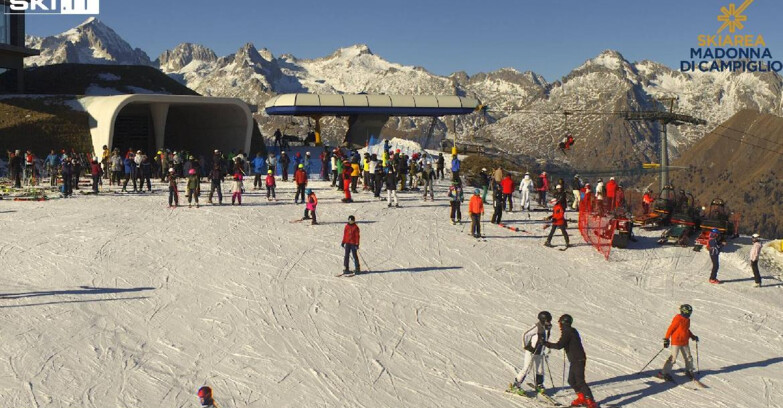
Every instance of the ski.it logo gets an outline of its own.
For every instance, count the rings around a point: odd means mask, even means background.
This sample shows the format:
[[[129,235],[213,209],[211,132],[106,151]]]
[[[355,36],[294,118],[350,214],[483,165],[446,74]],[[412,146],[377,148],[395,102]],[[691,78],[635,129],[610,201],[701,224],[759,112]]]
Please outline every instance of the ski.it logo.
[[[68,15],[95,15],[99,14],[99,6],[100,0],[10,0],[10,6],[6,11],[7,14],[50,14],[59,15],[63,14]]]

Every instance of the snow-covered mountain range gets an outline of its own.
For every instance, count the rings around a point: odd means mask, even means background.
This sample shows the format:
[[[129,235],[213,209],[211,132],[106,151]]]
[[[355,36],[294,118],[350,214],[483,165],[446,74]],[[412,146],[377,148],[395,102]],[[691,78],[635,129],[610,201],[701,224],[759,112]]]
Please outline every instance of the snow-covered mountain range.
[[[42,65],[62,62],[152,65],[203,95],[237,97],[260,107],[273,95],[287,92],[426,94],[455,94],[478,97],[488,108],[488,119],[479,114],[446,119],[436,128],[435,141],[455,133],[459,139],[488,138],[491,144],[510,153],[523,153],[581,168],[627,167],[658,159],[659,128],[657,124],[627,121],[615,111],[665,109],[656,98],[676,97],[675,110],[707,120],[708,126],[670,127],[671,156],[675,156],[740,109],[754,109],[766,113],[781,115],[783,81],[778,74],[724,73],[682,73],[652,61],[629,62],[619,52],[608,50],[582,64],[560,80],[550,83],[538,74],[508,68],[472,75],[459,72],[446,77],[433,74],[422,68],[390,62],[375,54],[365,45],[355,45],[339,49],[326,57],[302,60],[287,54],[276,56],[266,49],[259,50],[251,43],[243,45],[236,53],[221,57],[204,45],[185,43],[165,52],[154,62],[141,50],[133,48],[109,27],[93,18],[76,27],[52,38],[28,37],[28,46],[41,49],[41,55],[27,60],[29,65]],[[395,118],[386,126],[394,136],[418,137],[429,119]],[[574,134],[577,142],[567,158],[557,151],[556,146],[567,130]],[[326,122],[326,135],[338,139],[345,121],[334,119]],[[266,135],[282,122],[259,113],[258,118]],[[566,125],[564,110],[573,112]],[[307,123],[294,120],[295,126]]]

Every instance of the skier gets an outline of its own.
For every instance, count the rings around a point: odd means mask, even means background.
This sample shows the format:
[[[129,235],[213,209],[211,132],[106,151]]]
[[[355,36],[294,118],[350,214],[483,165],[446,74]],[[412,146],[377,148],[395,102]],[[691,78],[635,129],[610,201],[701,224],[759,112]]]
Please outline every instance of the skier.
[[[490,181],[490,177],[486,168],[482,168],[479,177],[480,188],[482,189],[482,199],[484,203],[487,203],[486,197],[489,189]]]
[[[394,170],[394,168],[389,168],[386,177],[386,185],[388,201],[388,207],[392,207],[392,198],[394,199],[394,203],[395,207],[399,207],[397,195],[397,174]]]
[[[554,198],[562,205],[564,210],[567,208],[567,196],[562,184],[557,184],[555,188]]]
[[[502,198],[504,210],[506,210],[505,202],[507,201],[508,205],[507,212],[513,212],[513,188],[514,182],[509,173],[506,173],[506,177],[502,179],[501,184],[502,194],[503,192]]]
[[[242,203],[243,177],[242,172],[238,171],[233,174],[233,181],[231,190],[232,194],[232,205],[234,205],[236,200],[241,207]],[[198,208],[198,202],[197,205]]]
[[[552,315],[547,311],[540,311],[537,317],[538,320],[535,325],[524,333],[523,338],[523,346],[525,351],[524,370],[519,371],[511,388],[522,389],[522,381],[531,367],[534,369],[535,377],[535,387],[537,392],[544,393],[544,359],[545,343],[549,340],[549,335],[552,325]]]
[[[316,196],[312,189],[307,188],[306,192],[306,207],[304,211],[304,216],[302,220],[312,219],[311,225],[317,225],[316,213],[316,209],[318,201]]]
[[[266,164],[264,159],[262,156],[261,152],[258,152],[255,158],[251,162],[253,166],[254,178],[253,189],[256,190],[260,189],[262,185],[261,180],[265,164]]]
[[[526,172],[519,186],[521,206],[522,210],[526,210],[529,212],[531,211],[530,202],[530,196],[534,189],[533,181],[530,176],[529,172]]]
[[[435,172],[433,169],[431,159],[428,158],[425,152],[422,161],[423,164],[421,169],[422,171],[421,175],[424,187],[423,197],[425,202],[429,191],[430,201],[434,201],[434,181],[436,177]]]
[[[605,196],[606,200],[605,204],[608,210],[610,211],[614,209],[615,201],[615,195],[617,187],[617,183],[614,177],[610,177],[610,181],[606,183],[605,190],[606,188]]]
[[[496,224],[500,224],[502,220],[502,215],[504,208],[505,201],[504,196],[501,189],[495,189],[493,193],[493,213],[491,219],[491,223]]]
[[[643,196],[642,201],[643,212],[645,215],[650,213],[651,205],[654,201],[654,199],[652,196],[652,191],[648,188]]]
[[[469,214],[471,218],[471,233],[473,237],[477,238],[481,238],[481,217],[484,213],[483,201],[480,196],[481,190],[477,188],[474,191],[474,193],[470,200],[469,205]],[[458,177],[453,179],[456,181],[459,181]]]
[[[464,199],[462,187],[460,186],[458,181],[454,180],[451,185],[449,189],[448,196],[450,199],[450,205],[451,209],[450,213],[450,217],[452,225],[456,224],[461,222],[461,211],[460,207],[463,200]]]
[[[144,184],[146,181],[147,188],[147,192],[150,193],[152,192],[151,187],[152,167],[152,163],[147,155],[143,155],[140,165],[141,182],[139,186],[139,192],[142,192]]]
[[[197,174],[196,170],[191,168],[188,172],[189,175],[187,179],[186,191],[186,195],[190,209],[192,206],[192,201],[195,200],[196,204],[196,208],[199,208],[198,198],[200,191],[200,180]]]
[[[354,161],[350,164],[351,171],[350,175],[351,193],[358,193],[357,187],[360,174],[360,166],[358,162]]]
[[[93,160],[91,164],[91,174],[93,183],[92,188],[94,194],[98,194],[99,190],[98,189],[98,185],[103,172],[101,164],[97,160]]]
[[[758,264],[759,257],[762,247],[760,240],[760,236],[757,232],[752,235],[752,241],[753,243],[750,254],[750,261],[752,270],[754,277],[754,287],[761,287],[761,279]]]
[[[305,158],[303,159],[304,169],[308,177],[311,172],[311,155],[309,151],[305,153]]]
[[[299,164],[297,169],[294,174],[294,179],[297,187],[295,197],[295,204],[299,204],[299,197],[301,196],[302,203],[305,203],[305,190],[307,183],[307,174],[304,168],[304,164]]]
[[[339,173],[338,166],[339,159],[338,156],[338,152],[339,152],[336,148],[334,154],[331,155],[330,162],[330,166],[332,174],[331,187],[335,187],[337,182]]]
[[[712,264],[712,268],[709,280],[709,283],[716,284],[721,284],[722,282],[717,279],[717,275],[719,267],[719,257],[721,250],[721,244],[719,240],[720,234],[718,229],[714,228],[711,231],[708,243],[708,248],[709,254]]]
[[[561,230],[566,243],[565,249],[570,248],[569,237],[566,230],[567,226],[567,223],[564,217],[564,207],[557,199],[553,199],[549,202],[553,205],[553,211],[552,215],[548,216],[547,219],[552,221],[549,234],[544,246],[548,247],[552,247],[551,240],[554,234],[555,230],[559,228]]]
[[[136,192],[137,187],[136,183],[136,179],[133,173],[135,168],[134,162],[133,160],[134,156],[132,152],[129,152],[123,162],[125,178],[122,188],[121,192],[127,192],[127,186],[130,180],[133,179],[133,192]]]
[[[328,151],[325,146],[319,157],[321,163],[320,176],[321,181],[330,181],[328,176],[329,172],[329,155]]]
[[[680,305],[680,313],[673,318],[663,340],[663,347],[668,349],[671,344],[671,355],[666,361],[661,371],[657,375],[658,378],[664,379],[670,381],[674,381],[671,375],[671,370],[676,361],[679,354],[681,354],[685,362],[686,374],[691,380],[695,380],[694,371],[693,360],[689,346],[689,340],[699,341],[699,338],[690,331],[690,317],[694,308],[687,304]]]
[[[571,183],[572,191],[574,198],[572,205],[572,210],[578,211],[580,207],[579,205],[581,198],[581,193],[582,185],[581,180],[578,174],[574,176],[574,177]]]
[[[63,184],[61,188],[61,191],[65,198],[73,194],[72,181],[72,174],[73,168],[69,157],[65,156],[62,161],[61,166],[61,171]]]
[[[351,195],[351,181],[352,177],[353,169],[349,162],[347,160],[343,162],[343,171],[342,175],[343,179],[343,189],[345,196],[341,201],[347,203],[353,202]]]
[[[566,150],[570,150],[570,147],[574,144],[574,140],[573,136],[569,133],[570,134],[566,134],[566,135],[558,145],[558,147],[564,155],[565,153],[566,155]]]
[[[276,200],[275,191],[276,184],[272,169],[267,170],[267,175],[265,179],[265,184],[267,193],[267,197],[268,201],[273,199]],[[269,197],[271,193],[271,198]]]
[[[551,349],[561,349],[565,348],[566,355],[570,364],[568,378],[568,383],[577,394],[577,398],[571,402],[571,406],[585,406],[589,408],[598,408],[598,404],[594,400],[592,393],[586,382],[585,376],[586,356],[578,331],[572,327],[573,319],[569,314],[563,314],[558,320],[561,333],[561,336],[557,343],[546,342],[545,346]]]
[[[120,185],[120,181],[122,177],[123,171],[123,160],[120,154],[118,149],[116,149],[110,159],[111,165],[111,171],[110,186],[112,182],[118,186]]]
[[[359,274],[361,273],[357,250],[359,249],[360,239],[360,230],[358,226],[355,222],[355,217],[351,214],[348,218],[348,222],[344,229],[344,234],[341,246],[345,249],[344,256],[344,269],[343,274],[349,274],[349,259],[351,255],[354,261],[355,269],[355,274]]]
[[[224,176],[222,169],[220,167],[219,163],[214,163],[212,171],[209,174],[210,184],[211,182],[210,192],[208,198],[208,203],[213,204],[212,198],[214,193],[217,192],[218,200],[219,201],[218,205],[222,205],[222,183]]]
[[[598,178],[598,181],[595,190],[595,209],[601,216],[604,213],[603,208],[603,203],[605,191],[604,190],[604,183],[602,178]]]
[[[203,386],[198,390],[197,395],[199,399],[200,404],[202,408],[217,408],[217,405],[213,398],[212,392],[211,388],[207,386]]]
[[[452,155],[452,165],[451,163],[452,179],[455,180],[460,181],[461,184],[461,182],[459,174],[461,165],[461,161],[458,159],[457,155]]]
[[[291,161],[289,157],[287,155],[285,151],[282,151],[279,161],[279,163],[281,167],[282,177],[282,181],[288,181],[288,171],[289,165]]]
[[[56,186],[57,176],[57,169],[60,164],[60,157],[54,152],[56,151],[52,149],[50,153],[46,158],[44,164],[45,162],[45,167],[49,175],[50,179],[50,187]]]
[[[178,194],[176,173],[174,168],[169,168],[168,172],[169,174],[169,197],[168,199],[169,207],[178,207]]]
[[[539,199],[538,201],[541,207],[546,207],[546,195],[549,188],[549,183],[547,178],[547,174],[544,170],[539,176],[540,182],[540,187],[537,189],[539,193]]]
[[[267,168],[267,172],[271,170],[273,175],[276,172],[277,168],[277,159],[273,153],[269,153],[268,157],[266,161]]]
[[[444,179],[444,175],[445,159],[442,152],[440,152],[436,161],[436,178],[440,180]]]

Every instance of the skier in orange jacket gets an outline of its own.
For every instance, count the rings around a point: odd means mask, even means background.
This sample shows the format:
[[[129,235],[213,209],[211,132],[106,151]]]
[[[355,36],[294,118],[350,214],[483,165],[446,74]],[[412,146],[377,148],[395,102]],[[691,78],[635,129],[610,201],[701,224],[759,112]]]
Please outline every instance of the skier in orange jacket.
[[[484,214],[484,210],[483,201],[480,195],[482,191],[479,189],[475,189],[474,194],[471,198],[469,204],[469,212],[471,219],[471,234],[477,238],[481,237],[481,233],[480,226],[481,221],[480,217]]]
[[[680,305],[680,314],[675,316],[666,332],[663,342],[664,348],[668,348],[671,344],[671,355],[666,361],[662,370],[657,376],[660,378],[672,381],[671,372],[672,366],[676,361],[678,354],[682,354],[686,367],[686,374],[690,379],[695,380],[694,373],[693,360],[689,346],[689,340],[699,341],[699,338],[690,331],[690,316],[694,308],[687,304]]]

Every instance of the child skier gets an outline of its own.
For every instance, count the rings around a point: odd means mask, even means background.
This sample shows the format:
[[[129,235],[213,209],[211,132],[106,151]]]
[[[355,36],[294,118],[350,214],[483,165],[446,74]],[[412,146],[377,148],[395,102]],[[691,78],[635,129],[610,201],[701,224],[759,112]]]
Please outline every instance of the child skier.
[[[590,389],[585,380],[585,375],[586,355],[578,331],[572,327],[573,318],[569,314],[564,314],[558,320],[560,328],[561,336],[557,343],[551,343],[547,341],[544,345],[549,348],[558,350],[565,348],[566,355],[570,364],[568,378],[568,383],[574,390],[577,394],[577,398],[571,403],[571,406],[585,406],[589,408],[598,408],[598,404],[594,400],[593,396]]]
[[[306,196],[306,207],[304,211],[304,216],[302,220],[312,219],[311,225],[317,225],[316,213],[316,209],[318,201],[316,196],[312,189],[308,188],[305,192]]]
[[[450,217],[452,225],[461,222],[461,211],[460,207],[464,197],[462,188],[457,180],[453,180],[452,185],[449,189],[448,196],[450,199],[450,207],[451,205]]]
[[[552,315],[547,311],[541,311],[538,315],[538,320],[534,326],[524,333],[523,340],[525,355],[524,365],[525,369],[519,372],[510,388],[518,390],[522,390],[522,383],[529,370],[533,367],[535,374],[535,383],[536,391],[543,394],[544,392],[544,358],[545,344],[548,339],[552,324]]]
[[[678,354],[681,354],[685,362],[686,374],[690,379],[695,380],[694,373],[693,360],[689,346],[689,340],[699,341],[699,338],[690,331],[690,317],[694,308],[687,304],[680,305],[680,314],[675,316],[666,332],[663,342],[663,347],[668,348],[671,344],[671,355],[666,361],[662,370],[657,375],[658,378],[674,381],[670,373],[673,365],[676,362]]]
[[[355,267],[355,274],[361,273],[360,268],[357,251],[359,249],[360,237],[360,229],[355,223],[355,217],[351,214],[344,229],[344,234],[341,246],[345,249],[344,258],[344,269],[343,274],[350,274],[349,267],[349,259],[352,254]]]
[[[388,207],[392,207],[392,198],[394,199],[394,203],[395,207],[399,207],[399,204],[397,194],[397,174],[393,168],[389,168],[386,177],[386,183],[388,202]]]
[[[169,171],[169,200],[168,198],[169,207],[178,207],[178,197],[177,180],[174,168],[169,168],[168,173]]]
[[[192,201],[195,200],[196,204],[196,208],[199,208],[198,197],[200,193],[200,180],[195,169],[190,169],[188,173],[189,175],[187,181],[186,195],[188,200],[189,208],[192,208]]]
[[[274,199],[276,202],[275,190],[276,184],[275,179],[273,174],[273,170],[267,170],[267,175],[265,179],[265,184],[267,193],[267,197],[268,201]],[[271,193],[271,198],[269,197]]]
[[[199,402],[202,408],[217,408],[217,405],[213,398],[212,392],[211,388],[207,386],[203,386],[198,390],[197,395],[199,399]]]
[[[233,181],[231,190],[232,194],[232,205],[234,205],[236,200],[241,207],[242,201],[243,179],[242,175],[238,170],[233,176]]]
[[[482,191],[478,188],[474,190],[474,194],[471,198],[469,204],[469,214],[471,218],[471,234],[476,238],[481,237],[481,228],[480,230],[481,217],[484,213],[483,201],[480,195]],[[458,177],[455,177],[452,179],[458,182],[460,181]]]

